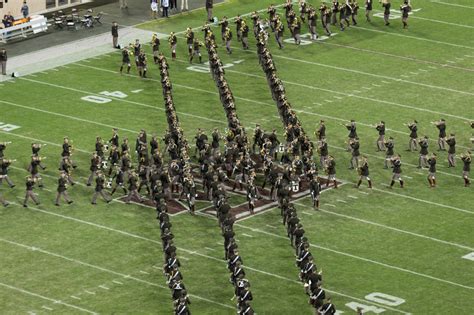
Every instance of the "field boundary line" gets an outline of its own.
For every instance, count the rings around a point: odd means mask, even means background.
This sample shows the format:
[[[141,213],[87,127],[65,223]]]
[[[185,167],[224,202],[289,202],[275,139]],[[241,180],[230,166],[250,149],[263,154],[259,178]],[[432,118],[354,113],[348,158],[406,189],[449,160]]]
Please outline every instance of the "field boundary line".
[[[118,272],[99,266],[87,263],[79,260],[64,256],[59,254],[44,250],[40,248],[19,243],[1,238],[0,239],[2,242],[21,247],[37,252],[49,255],[81,265],[112,274],[128,279],[131,279],[135,281],[150,285],[151,286],[159,287],[165,289],[169,289],[165,286],[154,283],[129,275]],[[211,300],[194,294],[189,293],[188,295],[197,299],[205,301],[214,304],[227,308],[234,309],[234,307]],[[49,301],[56,302],[54,299]],[[91,314],[97,314],[96,312]]]
[[[432,237],[405,230],[400,229],[375,222],[355,217],[335,212],[326,210],[320,208],[319,211],[333,215],[346,218],[352,220],[358,221],[367,224],[372,225],[386,229],[414,236],[430,240],[448,245],[456,247],[463,249],[474,251],[474,248],[468,246],[446,241]],[[294,203],[298,205],[310,209],[313,207],[297,202]],[[306,198],[305,197],[299,200]]]
[[[87,313],[91,314],[98,315],[99,313],[82,308],[78,306],[72,304],[66,303],[60,300],[56,300],[36,293],[20,288],[0,282],[0,286],[19,292],[32,296],[46,300],[55,304],[59,304],[71,308]]]
[[[434,0],[430,0],[429,2],[439,4],[452,6],[464,8],[470,9],[474,9],[474,7],[465,5],[457,4],[453,3],[449,3],[441,1]]]

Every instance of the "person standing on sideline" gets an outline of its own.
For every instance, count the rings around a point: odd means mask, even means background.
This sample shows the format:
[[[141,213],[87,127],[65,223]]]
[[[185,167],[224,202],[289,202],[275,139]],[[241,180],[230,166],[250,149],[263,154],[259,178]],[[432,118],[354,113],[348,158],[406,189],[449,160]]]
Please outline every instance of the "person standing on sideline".
[[[21,12],[24,18],[27,18],[29,14],[29,8],[26,2],[27,1],[24,1],[22,6],[21,8]]]
[[[186,11],[190,10],[188,8],[188,0],[181,0],[181,11]]]
[[[170,10],[175,9],[177,11],[178,9],[177,0],[170,0]]]
[[[209,22],[213,22],[212,12],[213,6],[213,0],[206,0],[206,7],[207,15],[207,19]]]
[[[5,49],[6,48],[1,48],[0,51],[0,68],[2,76],[8,74],[6,73],[7,57],[7,53]]]
[[[168,13],[169,5],[169,0],[161,0],[162,9],[163,9],[162,17],[169,17]]]
[[[112,24],[111,32],[113,41],[113,48],[118,48],[118,25],[116,21],[113,21]]]
[[[158,0],[151,0],[151,17],[152,19],[156,19],[157,18],[158,10]]]

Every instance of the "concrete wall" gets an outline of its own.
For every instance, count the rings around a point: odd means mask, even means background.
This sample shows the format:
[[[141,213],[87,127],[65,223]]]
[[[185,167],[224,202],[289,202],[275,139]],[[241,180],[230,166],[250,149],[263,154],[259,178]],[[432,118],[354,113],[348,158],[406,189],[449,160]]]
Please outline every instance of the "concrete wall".
[[[30,11],[30,15],[38,14],[42,14],[59,10],[64,9],[70,8],[85,3],[92,2],[92,0],[26,0]],[[8,0],[8,3],[5,3],[5,0],[0,0],[0,3],[3,2],[3,8],[0,9],[0,18],[4,18],[2,17],[9,12],[16,18],[23,17],[20,10],[23,4],[23,0]],[[53,4],[47,8],[46,4]]]

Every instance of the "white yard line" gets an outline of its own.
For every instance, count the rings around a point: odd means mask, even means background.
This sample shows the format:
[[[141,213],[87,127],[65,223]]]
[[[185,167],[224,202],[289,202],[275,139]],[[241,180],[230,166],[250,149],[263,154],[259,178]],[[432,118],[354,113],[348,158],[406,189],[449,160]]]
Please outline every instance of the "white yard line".
[[[52,311],[53,309],[49,307],[43,305],[41,308],[45,309],[49,311]]]
[[[104,285],[99,285],[98,287],[105,290],[109,290],[111,289],[106,286]]]
[[[84,308],[83,308],[57,300],[38,294],[30,291],[0,282],[0,286],[25,294],[46,300],[54,303],[63,305],[67,307],[75,309],[86,313],[93,314],[99,314],[95,312]]]
[[[446,2],[435,0],[430,0],[431,3],[434,3],[444,5],[452,6],[461,8],[466,9],[474,9],[474,7],[472,6],[464,5],[453,3]]]
[[[116,284],[123,285],[123,283],[119,281],[115,280],[111,281]]]
[[[313,213],[305,212],[307,211],[302,211],[302,213],[306,215],[313,216]]]
[[[70,297],[77,300],[81,300],[81,298],[74,295],[71,295]]]
[[[96,293],[92,291],[84,290],[85,293],[92,295],[96,295]]]
[[[401,233],[406,234],[420,238],[427,239],[436,242],[455,247],[468,250],[474,250],[474,248],[464,245],[452,242],[447,241],[432,237],[413,232],[393,227],[378,223],[363,219],[326,210],[322,209],[318,209],[322,212],[352,220],[386,229]],[[312,208],[299,202],[294,203],[305,208]]]
[[[133,280],[137,282],[164,289],[169,290],[169,288],[161,285],[137,278],[133,276],[128,275],[95,265],[91,264],[75,259],[71,258],[55,253],[49,251],[43,250],[37,247],[31,247],[31,246],[3,239],[0,239],[0,241],[31,250],[34,248],[35,252],[37,252],[48,255],[81,265],[114,275]],[[229,305],[220,303],[194,294],[189,294],[189,296],[201,300],[230,309],[234,309],[234,307]],[[97,313],[82,309],[60,301],[60,305],[61,304],[85,311],[92,314],[97,314]],[[45,298],[52,302],[57,303],[58,301],[51,299]],[[89,292],[85,290],[84,292]]]
[[[474,290],[474,287],[469,286],[451,281],[425,274],[392,265],[374,260],[333,249],[322,246],[312,244],[309,246],[331,252],[340,255],[380,266],[390,269],[413,275],[438,282],[439,282],[453,286],[459,287],[470,290]],[[256,232],[275,237],[287,240],[287,237],[250,227],[245,226],[238,223],[234,225]]]
[[[250,238],[253,238],[253,236],[245,233],[240,234],[242,235]]]

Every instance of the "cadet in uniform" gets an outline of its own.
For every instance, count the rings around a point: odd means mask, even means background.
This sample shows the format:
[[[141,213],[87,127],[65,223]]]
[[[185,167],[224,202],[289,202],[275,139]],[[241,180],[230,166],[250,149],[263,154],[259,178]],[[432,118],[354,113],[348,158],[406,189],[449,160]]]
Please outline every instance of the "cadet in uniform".
[[[455,167],[455,160],[456,156],[455,155],[456,151],[455,146],[456,148],[456,141],[455,136],[454,134],[450,134],[449,138],[447,138],[446,142],[448,145],[449,146],[448,151],[448,167]]]
[[[12,143],[10,142],[2,142],[4,143],[0,143],[0,158],[3,158],[4,156],[4,151],[9,143],[10,144]]]
[[[320,314],[329,315],[334,315],[336,314],[336,310],[334,304],[331,303],[331,298],[328,298],[326,303],[318,309],[318,310]]]
[[[412,151],[417,150],[418,138],[417,132],[418,130],[417,123],[419,123],[415,120],[412,122],[405,125],[410,129],[410,133],[409,137],[410,137],[408,149],[407,151]]]
[[[11,189],[15,187],[15,185],[10,179],[8,175],[8,169],[12,162],[14,162],[17,160],[12,160],[1,158],[0,159],[0,184],[2,184],[4,178]]]
[[[321,186],[319,182],[317,176],[313,177],[310,183],[310,192],[313,202],[313,207],[317,209],[319,209],[320,202],[320,198]]]
[[[419,159],[419,163],[418,168],[422,168],[426,166],[427,161],[428,149],[429,144],[428,141],[428,137],[426,136],[419,141],[420,148]]]
[[[409,16],[409,12],[412,10],[411,5],[410,5],[408,0],[404,0],[404,3],[400,6],[400,10],[402,14],[402,18],[403,28],[408,28],[408,24],[407,21]]]
[[[130,54],[130,53],[127,47],[124,47],[122,51],[122,64],[120,68],[120,73],[122,73],[123,69],[123,68],[126,64],[127,68],[127,74],[131,73],[130,72],[131,67]]]
[[[316,40],[318,37],[316,30],[316,23],[317,19],[316,10],[312,7],[309,8],[308,20],[309,28],[312,40]]]
[[[104,192],[104,188],[106,179],[104,175],[101,171],[98,171],[97,174],[95,191],[93,195],[91,204],[96,205],[96,201],[99,194],[101,195],[104,200],[108,203],[109,203],[113,200]]]
[[[188,27],[185,34],[187,46],[188,46],[188,52],[190,60],[191,63],[193,51],[194,37],[195,37],[194,33],[190,27]]]
[[[385,24],[386,26],[390,25],[389,21],[390,15],[390,11],[391,5],[390,0],[382,0],[382,6],[384,9],[384,18]]]
[[[0,201],[4,207],[7,207],[9,204],[1,194],[0,192]],[[0,181],[4,176],[5,175],[0,175]]]
[[[388,164],[391,160],[394,154],[394,141],[392,137],[389,137],[388,141],[385,142],[384,145],[386,149],[386,156],[384,162],[384,168],[387,169],[388,169]]]
[[[68,204],[74,203],[73,202],[69,197],[67,192],[67,188],[68,180],[66,172],[62,171],[61,170],[60,176],[58,179],[58,185],[56,198],[55,203],[56,206],[60,206],[59,202],[61,195],[66,200]]]
[[[38,204],[39,206],[40,202],[37,195],[33,192],[34,187],[37,181],[37,179],[30,175],[26,179],[26,194],[24,199],[23,204],[24,207],[28,207],[27,202],[30,197],[33,201],[34,201],[37,206]]]
[[[242,38],[242,30],[241,32],[242,21],[243,21],[239,14],[238,14],[234,22],[236,25],[236,33],[238,42],[241,42]]]
[[[434,188],[436,185],[436,155],[437,154],[433,153],[432,154],[427,161],[429,168],[428,181],[430,185],[430,188]]]
[[[401,169],[402,164],[400,155],[397,155],[393,157],[391,161],[392,162],[393,170],[392,180],[391,181],[390,188],[392,188],[396,180],[398,180],[402,189],[404,187],[403,185],[404,183],[401,177],[402,170]]]
[[[365,0],[365,14],[367,22],[371,22],[371,18],[370,15],[373,8],[372,9],[372,4],[373,0]]]
[[[336,175],[336,171],[335,166],[336,168],[336,163],[334,158],[333,156],[329,156],[327,160],[326,166],[326,170],[328,175],[328,177],[326,186],[327,188],[332,180],[334,184],[334,188],[338,188],[337,184]]]
[[[241,28],[242,40],[243,49],[245,50],[249,48],[248,42],[248,38],[249,28],[245,20],[242,20]]]
[[[175,32],[171,32],[170,35],[169,39],[168,37],[168,42],[169,42],[172,53],[172,60],[175,60],[176,58],[176,54],[177,40],[177,36],[173,33]]]
[[[380,121],[375,127],[379,134],[379,136],[376,142],[377,146],[377,151],[385,151],[384,142],[385,144],[385,138],[384,140],[385,134],[385,130],[386,130],[384,121]]]
[[[226,27],[224,34],[223,33],[223,38],[225,42],[226,49],[228,54],[232,54],[231,46],[232,34],[232,33],[229,27]]]
[[[351,141],[357,137],[356,123],[355,120],[350,120],[352,121],[348,124],[346,124],[344,125],[349,132],[348,137],[348,146],[347,151],[351,151],[351,144],[350,146]]]
[[[444,119],[440,119],[439,121],[432,122],[437,128],[439,130],[438,141],[439,151],[445,151],[446,137],[446,123]]]
[[[146,74],[147,70],[147,59],[144,50],[141,50],[139,55],[138,58],[138,68],[139,76],[143,78],[147,78]]]
[[[366,156],[363,156],[360,167],[359,168],[359,176],[360,174],[359,180],[356,186],[358,188],[359,188],[362,182],[362,180],[367,180],[369,189],[370,188],[372,188],[372,182],[370,178],[369,177],[369,169],[368,160]]]
[[[359,138],[357,137],[355,138],[350,140],[349,144],[351,149],[351,155],[352,155],[349,169],[358,169],[359,163],[360,149]]]
[[[353,25],[357,25],[356,17],[358,13],[359,5],[357,2],[357,0],[353,0],[351,4],[352,9],[351,13],[351,17]]]
[[[470,170],[471,158],[471,154],[469,151],[461,155],[461,159],[463,162],[463,171],[462,176],[464,180],[465,184],[465,187],[468,187],[470,184],[469,176]]]
[[[154,63],[157,64],[158,62],[159,51],[160,43],[160,39],[159,39],[157,34],[153,34],[151,42],[153,54]]]
[[[323,29],[326,31],[326,35],[330,37],[331,33],[329,29],[330,19],[331,13],[331,9],[324,3],[322,3],[319,9],[321,17],[321,21]]]

